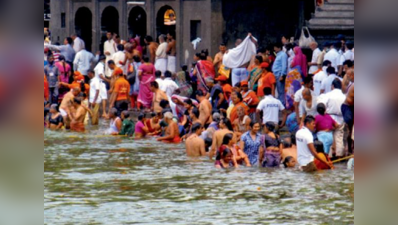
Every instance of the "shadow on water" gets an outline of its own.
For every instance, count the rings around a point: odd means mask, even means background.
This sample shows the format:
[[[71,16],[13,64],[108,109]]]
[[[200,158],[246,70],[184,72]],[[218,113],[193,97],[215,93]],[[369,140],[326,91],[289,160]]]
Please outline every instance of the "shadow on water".
[[[91,128],[88,134],[77,134],[66,132],[57,133],[48,131],[44,132],[44,224],[137,224],[141,223],[158,224],[289,224],[353,224],[354,218],[353,194],[354,190],[353,171],[347,171],[342,165],[333,171],[329,171],[312,174],[304,174],[297,171],[281,169],[276,170],[252,168],[241,168],[234,170],[216,170],[207,159],[191,159],[186,157],[184,145],[166,145],[151,139],[137,141],[127,138],[103,136],[103,130]],[[101,123],[101,128],[106,126]]]

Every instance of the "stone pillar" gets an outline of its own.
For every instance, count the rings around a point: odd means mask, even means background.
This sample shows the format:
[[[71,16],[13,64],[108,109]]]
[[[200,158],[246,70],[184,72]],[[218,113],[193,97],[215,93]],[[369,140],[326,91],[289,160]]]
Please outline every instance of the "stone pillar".
[[[92,22],[92,50],[94,53],[98,51],[99,51],[100,32],[100,29],[101,17],[99,13],[99,4],[97,0],[96,0],[93,2],[92,13],[92,17],[93,15]]]
[[[211,3],[211,40],[210,47],[209,51],[213,58],[218,52],[219,46],[219,45],[222,41],[222,36],[224,29],[225,31],[225,26],[223,21],[222,10],[222,1],[220,0],[209,0]]]

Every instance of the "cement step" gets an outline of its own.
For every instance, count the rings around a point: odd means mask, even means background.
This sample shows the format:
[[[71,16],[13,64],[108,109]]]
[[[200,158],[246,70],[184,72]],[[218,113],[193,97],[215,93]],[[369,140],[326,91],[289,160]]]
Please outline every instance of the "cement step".
[[[315,18],[350,18],[354,19],[355,15],[354,16],[354,11],[340,11],[342,12],[336,11],[316,11],[314,17]]]
[[[354,5],[352,4],[326,4],[321,7],[320,6],[321,11],[354,11]]]
[[[355,3],[354,1],[356,0],[327,0],[326,4],[353,4]]]
[[[309,29],[312,30],[328,30],[326,31],[335,30],[337,31],[342,30],[354,30],[354,26],[352,25],[308,25]]]
[[[325,18],[327,19],[321,18],[314,18],[309,21],[309,25],[337,25],[350,26],[354,26],[354,19],[335,19]]]

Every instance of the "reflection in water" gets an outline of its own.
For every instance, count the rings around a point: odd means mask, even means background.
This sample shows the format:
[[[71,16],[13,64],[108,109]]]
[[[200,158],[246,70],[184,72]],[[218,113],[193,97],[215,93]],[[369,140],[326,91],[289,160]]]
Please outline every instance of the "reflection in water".
[[[160,144],[153,140],[136,141],[118,137],[96,137],[102,131],[92,130],[90,134],[79,135],[68,133],[56,133],[44,131],[44,224],[110,224],[143,223],[157,224],[161,223],[172,224],[243,224],[254,223],[313,224],[332,223],[353,224],[354,218],[353,192],[354,192],[353,172],[345,170],[343,166],[333,171],[322,172],[315,174],[304,174],[297,171],[281,169],[277,170],[250,168],[240,168],[236,170],[217,170],[206,158],[202,160],[186,158],[184,144],[176,145]]]

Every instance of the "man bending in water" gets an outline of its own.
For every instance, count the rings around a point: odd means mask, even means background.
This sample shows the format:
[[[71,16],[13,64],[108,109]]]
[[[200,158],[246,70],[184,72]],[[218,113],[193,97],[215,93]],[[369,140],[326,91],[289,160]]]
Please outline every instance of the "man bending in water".
[[[159,141],[161,141],[171,143],[180,143],[181,141],[178,125],[173,119],[173,114],[170,112],[168,112],[164,114],[164,119],[167,124],[168,124],[167,128],[165,132],[165,136],[157,139]]]
[[[187,138],[186,143],[186,150],[187,156],[192,157],[206,156],[205,144],[205,142],[200,136],[203,130],[203,126],[199,123],[195,123],[192,127],[192,135]]]
[[[85,132],[85,127],[84,122],[87,111],[86,108],[81,105],[81,99],[79,98],[74,98],[73,102],[73,106],[75,109],[75,113],[71,113],[70,117],[71,121],[70,127],[71,125],[71,130],[77,132]]]

